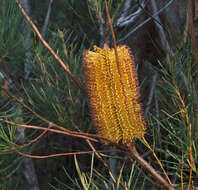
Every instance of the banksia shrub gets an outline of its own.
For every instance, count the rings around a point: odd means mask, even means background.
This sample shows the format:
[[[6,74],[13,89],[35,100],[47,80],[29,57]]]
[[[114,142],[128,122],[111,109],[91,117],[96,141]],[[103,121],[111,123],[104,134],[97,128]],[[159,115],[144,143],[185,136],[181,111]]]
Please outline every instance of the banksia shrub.
[[[143,117],[141,110],[141,105],[139,99],[139,95],[137,75],[134,62],[130,50],[125,46],[117,46],[119,68],[116,62],[115,52],[114,49],[110,49],[109,47],[105,47],[104,49],[94,46],[94,51],[86,51],[84,54],[84,65],[85,79],[89,100],[90,105],[92,112],[92,117],[100,135],[105,138],[116,143],[121,143],[125,144],[131,142],[135,138],[141,138],[144,136],[146,129],[146,124]]]

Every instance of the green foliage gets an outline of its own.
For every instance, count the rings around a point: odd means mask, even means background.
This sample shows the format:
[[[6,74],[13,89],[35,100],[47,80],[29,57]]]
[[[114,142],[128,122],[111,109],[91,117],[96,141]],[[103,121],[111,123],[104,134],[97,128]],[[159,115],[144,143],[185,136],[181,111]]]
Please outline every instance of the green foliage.
[[[3,71],[11,77],[17,80],[18,78],[23,76],[23,72],[21,72],[23,69],[23,58],[25,55],[25,49],[23,41],[25,40],[23,36],[22,31],[24,24],[21,19],[21,15],[16,6],[13,0],[8,3],[6,1],[2,1],[0,17],[1,17],[0,22],[0,64],[1,72]]]
[[[65,173],[65,177],[66,176],[70,179],[71,183],[71,185],[69,186],[63,182],[59,181],[59,183],[58,187],[52,186],[56,190],[63,190],[64,188],[73,189],[78,189],[89,190],[87,189],[94,190],[98,190],[100,189],[109,190],[111,189],[116,190],[120,189],[123,190],[138,189],[136,188],[143,189],[144,187],[144,183],[141,184],[141,187],[137,187],[140,173],[138,174],[135,168],[136,162],[132,163],[132,165],[129,163],[127,164],[122,158],[123,164],[118,174],[118,178],[116,179],[111,172],[105,174],[98,171],[94,168],[94,163],[95,159],[93,153],[90,165],[90,172],[85,172],[81,171],[77,157],[75,155],[74,157],[76,169],[79,177],[74,179],[69,176],[66,170],[67,169],[64,169]],[[131,169],[127,169],[127,173],[123,173],[124,169],[126,170],[127,165],[129,164],[130,168]]]
[[[90,150],[86,141],[68,136],[49,132],[45,134],[42,138],[26,147],[20,146],[30,142],[41,134],[40,130],[26,129],[24,138],[20,137],[18,127],[5,122],[8,121],[43,127],[49,127],[45,123],[36,117],[35,113],[48,120],[73,131],[81,131],[89,133],[95,133],[85,93],[80,89],[76,85],[45,47],[41,45],[33,31],[31,35],[28,49],[26,39],[29,34],[24,34],[24,28],[29,29],[29,25],[24,20],[14,1],[2,0],[0,8],[0,86],[9,78],[9,91],[26,105],[30,107],[32,112],[17,103],[14,99],[7,96],[4,92],[0,90],[0,189],[27,189],[23,173],[23,168],[19,166],[24,157],[10,149],[17,146],[22,153],[37,155],[47,155],[66,152],[77,152]],[[157,76],[157,80],[155,92],[155,103],[148,117],[148,130],[146,138],[162,163],[164,168],[176,187],[180,188],[187,185],[191,175],[190,171],[192,167],[192,178],[194,186],[198,185],[197,155],[198,139],[197,117],[198,111],[198,101],[197,86],[198,82],[195,64],[190,43],[182,45],[173,57],[159,61],[159,65],[149,67],[149,72],[146,76],[142,76],[141,90],[147,89],[151,79],[150,73]],[[35,166],[41,189],[53,189],[57,190],[74,189],[108,190],[112,189],[119,190],[158,188],[152,176],[145,171],[138,163],[132,162],[121,152],[116,152],[116,157],[109,153],[102,153],[102,158],[108,163],[110,159],[116,160],[116,172],[106,169],[93,153],[73,157],[69,156],[34,160]],[[106,23],[106,19],[103,1],[99,0],[91,1],[69,1],[54,1],[54,8],[46,36],[46,40],[55,51],[76,78],[84,85],[82,56],[84,50],[89,48],[94,44],[99,45],[101,38],[99,28],[98,16],[102,17]],[[33,21],[41,28],[45,17],[42,7],[46,10],[48,6],[43,2],[36,1],[31,3]],[[137,148],[158,172],[163,175],[158,163],[142,142],[137,141]],[[125,1],[108,1],[114,24],[119,17]],[[97,150],[106,151],[111,148],[96,143],[92,143]],[[129,32],[127,27],[121,32],[116,30],[118,39],[122,38],[124,33]],[[25,63],[30,66],[30,75],[25,79]],[[143,94],[142,99],[147,101],[149,92]],[[133,5],[130,13],[137,9],[137,5]],[[110,35],[107,29],[107,39]],[[107,24],[103,26],[108,28]]]
[[[190,176],[189,170],[192,166],[192,180],[197,184],[197,178],[198,174],[197,165],[197,118],[198,98],[196,89],[197,87],[197,81],[196,66],[192,55],[190,45],[183,45],[180,51],[176,52],[175,57],[170,58],[167,62],[161,62],[159,67],[154,69],[158,77],[156,93],[159,101],[159,116],[157,119],[156,115],[151,115],[150,124],[152,128],[153,144],[156,153],[158,152],[160,160],[162,160],[164,166],[169,175],[173,176],[179,185],[182,180],[182,183],[187,184]],[[190,154],[192,154],[193,164],[190,160]],[[192,148],[192,153],[190,152]]]
[[[35,112],[48,119],[62,125],[66,125],[72,127],[72,125],[77,125],[77,123],[72,123],[76,117],[80,117],[82,114],[82,109],[84,109],[85,101],[84,96],[78,87],[75,85],[64,71],[48,52],[44,49],[42,50],[35,50],[36,62],[32,64],[32,77],[29,78],[29,80],[24,82],[25,93],[27,104],[33,108]],[[66,36],[70,36],[68,32],[60,31],[51,37],[51,45],[53,44],[54,49],[56,49],[58,53],[63,59],[66,65],[70,68],[74,75],[77,75],[79,79],[82,78],[82,64],[80,59],[82,54],[83,47],[78,46],[75,39],[70,39]],[[67,37],[67,41],[64,39],[60,39],[59,35]]]

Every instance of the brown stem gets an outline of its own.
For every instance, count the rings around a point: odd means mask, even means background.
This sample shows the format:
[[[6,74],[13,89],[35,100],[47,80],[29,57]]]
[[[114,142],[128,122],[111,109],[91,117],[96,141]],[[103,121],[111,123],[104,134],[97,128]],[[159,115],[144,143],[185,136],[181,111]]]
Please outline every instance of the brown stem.
[[[112,37],[113,45],[115,51],[116,61],[117,66],[118,70],[118,73],[121,75],[120,71],[119,62],[117,48],[116,43],[116,39],[115,34],[113,28],[112,22],[110,17],[109,10],[107,2],[107,0],[104,0],[105,4],[105,6],[106,14],[107,18],[111,33]]]
[[[75,83],[78,87],[84,91],[84,89],[81,84],[76,77],[72,74],[70,70],[64,63],[61,59],[50,46],[43,38],[41,34],[34,23],[32,21],[28,15],[27,15],[25,11],[21,5],[18,1],[19,0],[16,0],[16,2],[21,12],[27,21],[31,26],[34,31],[37,35],[39,39],[42,43],[48,50],[58,62],[60,65],[66,72],[69,76]]]
[[[140,156],[135,147],[134,144],[130,144],[129,146],[128,144],[128,147],[130,151],[131,154],[129,155],[131,156],[142,166],[148,170],[155,178],[158,181],[168,190],[174,190],[174,189],[165,179],[164,181],[164,177],[163,179],[150,164]]]
[[[35,116],[42,121],[50,126],[50,127],[46,128],[41,127],[39,126],[35,126],[33,127],[29,125],[23,125],[24,127],[29,128],[39,129],[45,131],[56,130],[54,129],[50,129],[51,126],[52,127],[59,129],[58,131],[65,134],[66,135],[73,136],[81,138],[88,139],[93,141],[98,142],[98,139],[104,139],[104,138],[98,135],[91,134],[87,133],[78,132],[67,129],[52,122],[44,118],[35,112],[29,107],[21,101],[18,99],[7,90],[4,88],[0,87],[0,90],[2,90],[11,98],[19,104],[24,108]],[[17,126],[19,124],[12,122],[13,123],[12,124]],[[12,123],[10,122],[12,121],[5,121],[8,123]]]

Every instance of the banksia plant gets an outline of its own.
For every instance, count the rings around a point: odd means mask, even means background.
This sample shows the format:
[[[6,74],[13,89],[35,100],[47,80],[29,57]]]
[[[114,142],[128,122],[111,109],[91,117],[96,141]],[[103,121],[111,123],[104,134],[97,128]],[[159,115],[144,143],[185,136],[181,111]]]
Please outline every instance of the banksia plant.
[[[134,138],[143,138],[146,130],[146,124],[142,114],[141,108],[139,91],[137,75],[133,58],[129,49],[125,46],[117,46],[118,64],[116,61],[115,50],[105,46],[104,49],[94,46],[94,51],[86,51],[84,54],[84,65],[85,79],[93,120],[97,128],[100,135],[105,138],[111,141],[116,143],[120,143],[124,144],[132,142]]]
[[[135,66],[130,50],[125,46],[117,46],[117,53],[115,50],[105,46],[104,49],[94,46],[94,51],[86,51],[84,54],[84,64],[85,80],[93,119],[100,135],[106,139],[105,143],[108,144],[110,140],[115,143],[121,143],[125,145],[129,148],[129,156],[136,159],[138,163],[139,163],[144,167],[168,190],[173,190],[172,185],[168,184],[155,170],[151,165],[142,158],[136,150],[135,146],[132,142],[134,138],[146,139],[143,138],[146,131],[146,124],[142,114],[140,101],[139,88]]]

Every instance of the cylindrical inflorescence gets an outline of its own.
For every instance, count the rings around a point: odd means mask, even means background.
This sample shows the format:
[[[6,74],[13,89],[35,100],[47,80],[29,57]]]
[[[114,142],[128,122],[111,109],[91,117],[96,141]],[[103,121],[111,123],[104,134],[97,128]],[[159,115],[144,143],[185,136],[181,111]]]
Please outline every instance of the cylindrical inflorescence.
[[[135,138],[141,138],[144,136],[146,129],[146,124],[142,114],[141,108],[139,91],[137,75],[136,71],[135,66],[131,52],[128,47],[124,46],[117,46],[119,70],[116,61],[115,50],[107,47],[103,49],[98,47],[94,46],[94,51],[86,51],[83,58],[84,60],[84,65],[85,79],[89,100],[90,105],[92,112],[92,117],[100,135],[107,139],[116,143],[121,143],[125,144],[131,142]]]

